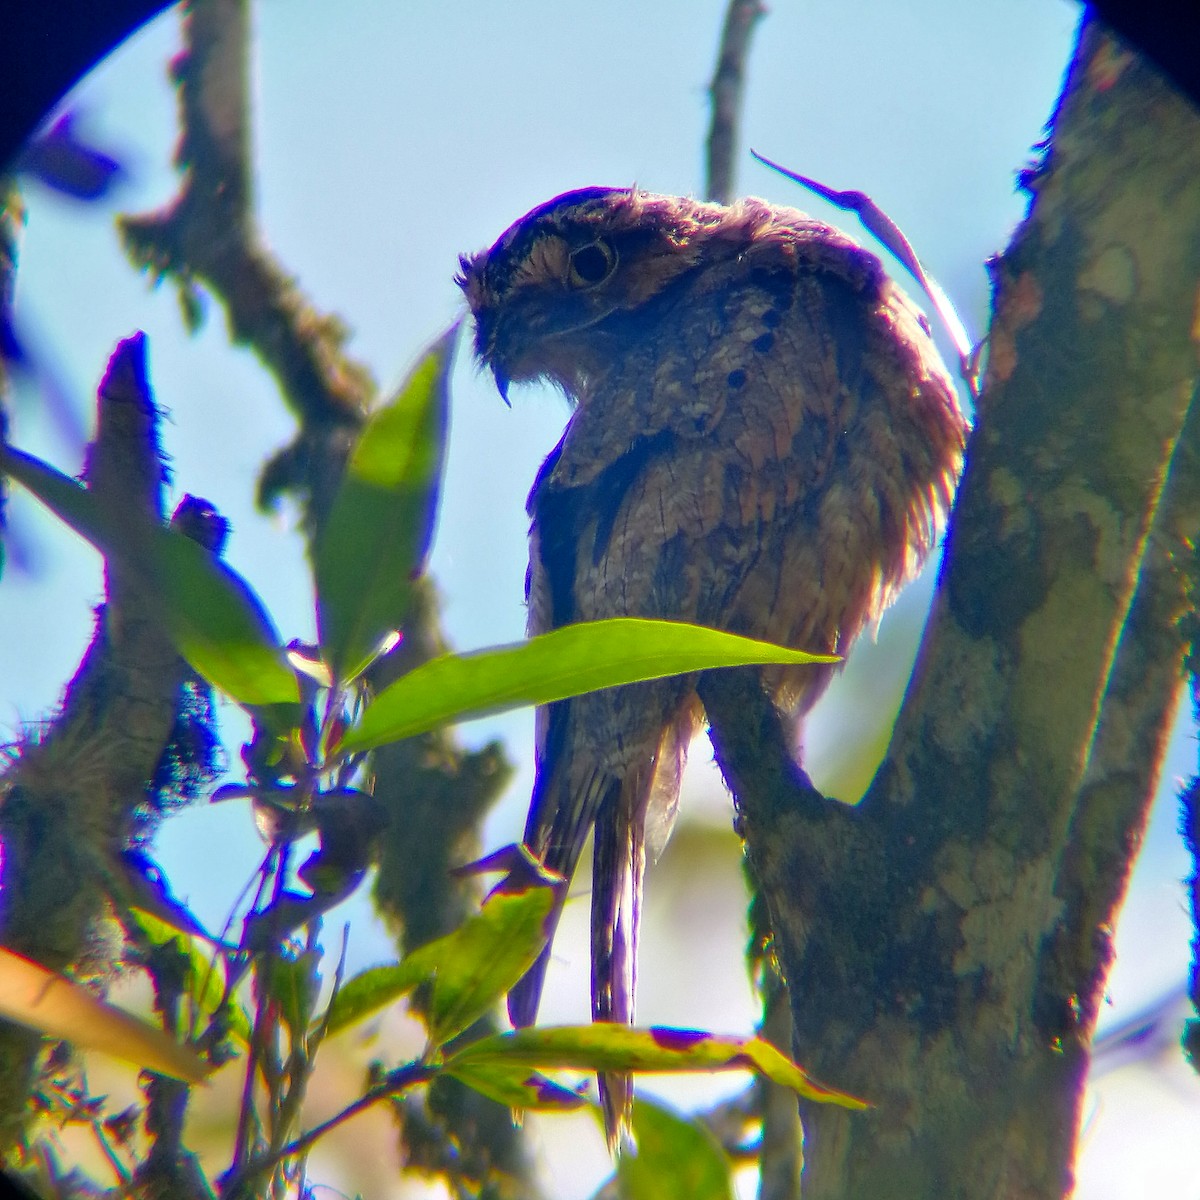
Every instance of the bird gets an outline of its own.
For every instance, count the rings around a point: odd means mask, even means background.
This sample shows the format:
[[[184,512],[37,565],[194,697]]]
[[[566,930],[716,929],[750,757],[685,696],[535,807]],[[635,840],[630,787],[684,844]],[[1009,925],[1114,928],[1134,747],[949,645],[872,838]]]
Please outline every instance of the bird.
[[[457,280],[474,319],[474,353],[507,401],[511,384],[546,380],[564,393],[573,408],[561,439],[542,465],[529,495],[530,555],[526,581],[529,634],[615,616],[685,621],[841,658],[918,571],[938,542],[960,471],[969,426],[925,320],[872,254],[835,228],[791,209],[750,197],[726,206],[626,187],[587,187],[560,194],[521,217],[486,251],[461,257]],[[623,686],[552,703],[536,712],[535,781],[522,844],[544,869],[569,881],[594,826],[591,933],[593,1020],[633,1024],[642,875],[674,823],[687,748],[706,720],[693,675]],[[795,733],[837,668],[809,665],[761,670],[761,685]],[[633,1087],[628,1076],[608,1071],[598,1079],[609,1147],[616,1151],[629,1137]],[[534,1024],[549,960],[550,946],[508,996],[514,1028]]]

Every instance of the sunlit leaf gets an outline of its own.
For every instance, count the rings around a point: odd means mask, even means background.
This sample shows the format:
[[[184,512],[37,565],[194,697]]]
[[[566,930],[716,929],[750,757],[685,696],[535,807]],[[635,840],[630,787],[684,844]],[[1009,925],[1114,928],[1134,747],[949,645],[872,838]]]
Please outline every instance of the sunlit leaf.
[[[150,582],[165,603],[164,615],[170,632],[182,656],[204,678],[239,703],[250,706],[299,703],[299,688],[293,672],[289,670],[278,635],[260,599],[242,576],[197,543],[170,528],[157,529],[152,543],[157,562]]]
[[[366,710],[357,725],[345,734],[339,748],[347,752],[363,750],[428,731],[456,720],[470,719],[516,707],[543,704],[602,688],[710,668],[774,663],[799,664],[836,662],[837,658],[802,652],[720,631],[676,622],[618,618],[609,620],[571,625],[514,645],[462,655],[448,654],[435,658],[388,686]]]
[[[206,1063],[190,1049],[173,1041],[164,1032],[94,997],[82,987],[6,949],[0,948],[0,1016],[81,1048],[95,1050],[129,1061],[143,1068],[192,1083],[203,1082],[209,1069]]]
[[[577,1110],[589,1103],[585,1096],[525,1067],[496,1064],[463,1064],[446,1072],[475,1090],[495,1101],[517,1110],[555,1111],[560,1112]]]
[[[431,984],[423,1015],[432,1045],[441,1045],[489,1011],[534,962],[546,942],[546,921],[554,901],[553,888],[533,887],[521,893],[494,893],[476,914],[454,932],[418,948],[396,965],[372,968],[346,981],[333,1003],[329,1019],[330,1034],[367,1017],[427,981]]]
[[[762,1039],[717,1035],[701,1031],[660,1027],[637,1029],[601,1022],[588,1025],[523,1029],[482,1039],[459,1049],[446,1063],[448,1069],[494,1063],[520,1064],[539,1071],[560,1068],[599,1071],[706,1072],[726,1070],[753,1070],[809,1099],[859,1110],[868,1106],[863,1101],[829,1088],[810,1078],[803,1070]]]
[[[435,974],[425,1016],[432,1044],[441,1046],[487,1012],[532,967],[548,937],[547,919],[556,900],[553,888],[537,886],[517,894],[496,893],[487,900],[479,913],[450,935],[416,951],[413,957],[425,962]]]
[[[345,474],[318,543],[315,562],[320,640],[324,656],[342,682],[352,678],[372,657],[383,637],[401,627],[411,604],[413,581],[423,570],[431,539],[444,462],[448,412],[448,371],[458,331],[457,323],[424,354],[396,396],[373,414],[362,431],[347,464]]]
[[[643,1097],[637,1097],[633,1107],[632,1126],[637,1154],[622,1154],[616,1163],[617,1194],[620,1200],[732,1200],[734,1191],[729,1160],[710,1131],[699,1122]]]
[[[376,966],[365,970],[345,981],[331,1005],[328,1020],[328,1031],[330,1035],[364,1020],[388,1005],[404,997],[429,976],[427,964],[419,960],[414,962],[411,957],[398,963]]]
[[[244,579],[221,560],[179,532],[162,526],[142,526],[136,537],[128,525],[115,520],[86,488],[38,459],[11,448],[0,446],[0,468],[28,489],[58,517],[139,582],[160,607],[164,623],[183,657],[207,680],[243,705],[293,704],[299,700],[298,687],[264,607]]]

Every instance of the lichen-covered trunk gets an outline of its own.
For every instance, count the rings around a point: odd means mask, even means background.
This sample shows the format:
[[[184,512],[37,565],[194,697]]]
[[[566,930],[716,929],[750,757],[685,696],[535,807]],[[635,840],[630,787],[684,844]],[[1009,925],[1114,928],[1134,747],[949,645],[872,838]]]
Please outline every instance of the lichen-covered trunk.
[[[61,710],[38,738],[26,741],[0,775],[0,844],[3,848],[3,903],[0,907],[0,944],[55,970],[64,971],[89,956],[87,969],[101,978],[110,967],[100,949],[112,878],[120,874],[121,855],[134,833],[139,808],[146,812],[150,785],[172,732],[187,672],[152,602],[132,572],[116,560],[105,565],[105,604],[98,610],[95,634],[77,673],[66,689]],[[130,541],[163,518],[163,466],[158,439],[158,411],[147,381],[145,337],[139,334],[118,345],[99,390],[97,432],[88,454],[86,477],[92,496]],[[0,1160],[10,1152],[31,1119],[29,1095],[41,1039],[6,1021],[0,1027]]]
[[[1196,434],[1185,422],[1196,385],[1200,266],[1200,115],[1143,61],[1088,18],[1054,118],[1050,153],[1029,180],[1032,208],[995,268],[996,295],[987,376],[933,616],[887,757],[863,803],[852,810],[738,788],[749,857],[771,911],[777,950],[791,990],[797,1059],[828,1083],[860,1094],[876,1106],[866,1115],[815,1105],[805,1109],[805,1200],[1058,1198],[1069,1195],[1090,1041],[1111,956],[1111,934],[1154,787],[1163,742],[1171,722],[1183,649],[1176,625],[1185,590],[1171,550],[1198,531]]]

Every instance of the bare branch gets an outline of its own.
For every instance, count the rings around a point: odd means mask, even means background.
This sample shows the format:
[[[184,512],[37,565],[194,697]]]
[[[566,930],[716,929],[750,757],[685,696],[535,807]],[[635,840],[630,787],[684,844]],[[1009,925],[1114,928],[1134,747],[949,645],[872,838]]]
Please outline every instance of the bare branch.
[[[254,218],[248,111],[249,0],[203,0],[189,6],[185,29],[187,48],[173,64],[180,95],[182,130],[176,159],[185,172],[183,190],[172,204],[156,214],[120,218],[120,230],[134,263],[158,276],[171,274],[179,284],[189,320],[198,321],[193,283],[202,281],[225,305],[232,341],[250,346],[279,383],[281,394],[302,425],[297,441],[265,477],[264,500],[289,487],[310,498],[309,518],[319,520],[338,478],[351,431],[360,423],[376,390],[367,369],[344,354],[345,328],[337,318],[319,314],[267,249]]]
[[[767,10],[761,0],[730,0],[723,29],[716,67],[709,89],[712,103],[712,116],[707,143],[707,199],[729,204],[734,192],[737,131],[741,114],[747,57],[754,28]]]

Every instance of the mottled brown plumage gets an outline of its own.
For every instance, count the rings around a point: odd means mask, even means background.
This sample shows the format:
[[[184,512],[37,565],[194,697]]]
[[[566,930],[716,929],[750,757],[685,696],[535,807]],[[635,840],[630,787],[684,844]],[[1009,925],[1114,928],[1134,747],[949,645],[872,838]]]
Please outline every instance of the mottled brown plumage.
[[[839,232],[793,211],[750,199],[725,207],[627,189],[590,188],[557,197],[519,220],[488,251],[462,261],[461,283],[476,320],[476,350],[505,394],[510,381],[549,379],[577,405],[562,440],[543,465],[530,496],[529,630],[535,633],[577,621],[624,615],[686,620],[814,651],[845,654],[862,630],[875,620],[932,549],[961,464],[967,423],[922,319],[884,273],[878,260]],[[570,878],[593,823],[592,991],[595,1020],[632,1021],[640,898],[647,846],[661,845],[673,819],[684,757],[704,718],[691,676],[635,685],[557,703],[538,713],[536,781],[524,841],[546,866]],[[762,680],[776,704],[798,721],[828,684],[830,667],[764,670]],[[514,1025],[534,1021],[547,961],[545,954],[508,1000]],[[611,1143],[628,1118],[628,1079],[601,1079]]]

